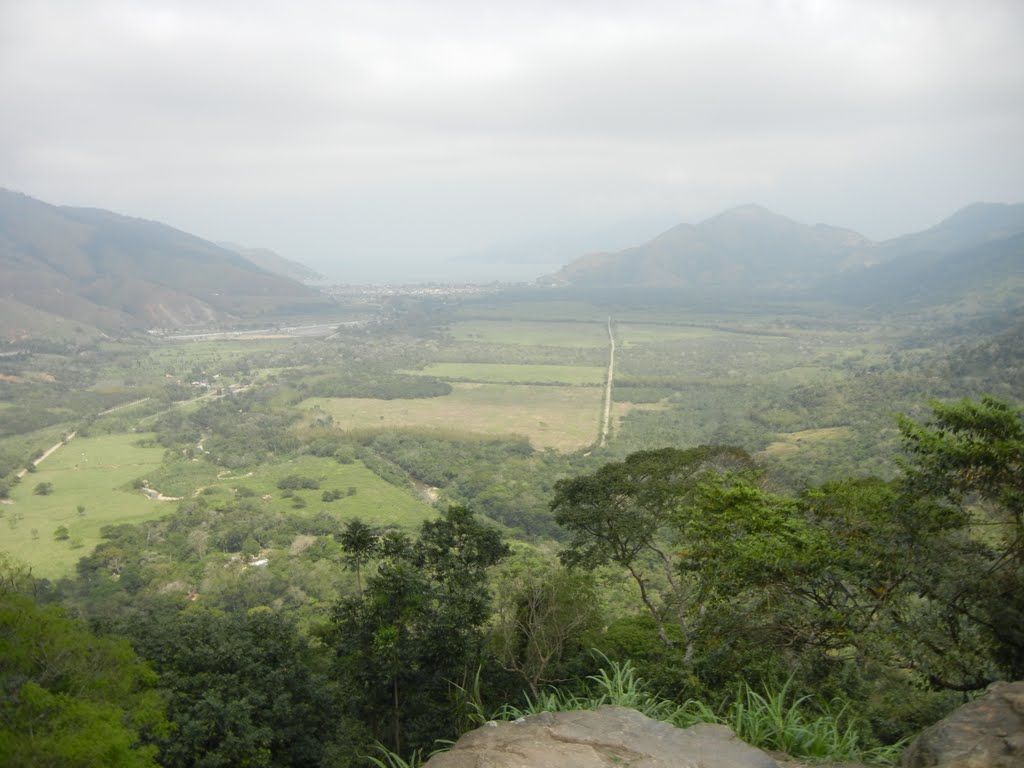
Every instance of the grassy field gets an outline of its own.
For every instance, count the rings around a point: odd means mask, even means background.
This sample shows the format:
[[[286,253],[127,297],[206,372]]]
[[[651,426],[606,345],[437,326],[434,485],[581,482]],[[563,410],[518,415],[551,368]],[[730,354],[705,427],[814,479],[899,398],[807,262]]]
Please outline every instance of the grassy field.
[[[504,299],[500,297],[488,297],[486,301],[466,302],[456,313],[459,318],[465,320],[511,320],[516,321],[527,319],[547,321],[575,321],[604,323],[608,314],[607,309],[585,301],[554,300],[536,301],[520,301]]]
[[[832,368],[821,366],[795,366],[790,368],[774,371],[770,374],[770,378],[775,382],[793,385],[830,381],[835,381],[842,378],[842,373]]]
[[[421,370],[408,372],[430,375],[443,379],[488,383],[527,384],[531,383],[575,385],[603,385],[607,368],[596,366],[549,365],[481,363],[436,363]]]
[[[234,495],[239,488],[252,492],[271,508],[285,512],[301,509],[304,514],[325,510],[341,519],[360,518],[365,522],[381,526],[390,524],[412,529],[438,513],[429,504],[417,497],[412,489],[401,489],[384,481],[358,461],[351,464],[341,464],[332,459],[309,456],[302,456],[289,461],[262,465],[249,472],[233,475],[224,473],[204,487],[221,495]],[[318,481],[320,488],[285,491],[277,487],[277,482],[291,474]],[[324,491],[340,490],[344,497],[330,502],[321,501]]]
[[[534,346],[588,347],[603,347],[608,345],[607,327],[604,322],[557,322],[478,320],[474,321],[457,322],[450,327],[450,334],[457,340],[466,340]]]
[[[4,552],[32,566],[37,577],[57,578],[71,574],[78,559],[88,554],[101,541],[100,530],[106,525],[138,522],[159,517],[173,508],[175,501],[154,501],[130,486],[135,479],[147,479],[151,488],[167,496],[192,496],[199,493],[224,499],[234,496],[237,489],[246,488],[272,508],[287,512],[300,509],[305,513],[326,510],[343,520],[358,516],[368,523],[414,528],[437,512],[411,490],[402,490],[381,479],[359,462],[343,465],[331,459],[304,456],[288,462],[263,465],[248,473],[230,474],[201,461],[176,463],[162,469],[163,448],[137,445],[150,435],[120,434],[92,438],[77,438],[62,447],[11,491],[11,504],[0,505]],[[319,480],[320,489],[285,492],[276,487],[280,478],[295,474]],[[324,490],[340,490],[345,496],[330,503],[320,500]],[[52,483],[53,492],[45,496],[33,492],[39,483]],[[68,539],[55,540],[55,530],[62,525],[68,529]]]
[[[226,339],[222,340],[166,341],[136,345],[135,354],[112,360],[100,369],[94,388],[101,390],[125,385],[127,381],[136,387],[158,387],[178,381],[187,382],[200,378],[208,378],[244,358],[262,353],[286,348],[284,342],[263,340]],[[103,346],[107,352],[124,351],[125,347],[118,343],[111,342]]]
[[[710,328],[687,326],[632,323],[619,323],[614,325],[614,330],[618,339],[624,346],[669,341],[707,339],[723,333]]]
[[[52,578],[68,575],[79,558],[89,553],[100,540],[99,531],[105,525],[136,522],[160,516],[167,510],[163,503],[149,500],[140,492],[129,488],[131,481],[142,477],[160,464],[165,450],[158,447],[139,447],[138,442],[149,435],[120,434],[89,438],[76,438],[49,457],[36,472],[28,474],[11,492],[11,503],[1,506],[4,551],[31,565],[36,576]],[[48,495],[38,495],[33,492],[39,483],[51,483],[54,490]],[[53,533],[60,526],[67,527],[69,539],[56,541]],[[83,515],[77,511],[78,505],[86,507]]]
[[[211,364],[230,362],[253,354],[282,348],[283,342],[263,339],[255,340],[238,338],[236,339],[224,339],[162,342],[149,353],[147,363],[158,367],[169,366],[205,366]]]
[[[456,427],[461,430],[490,434],[527,436],[536,448],[549,447],[565,451],[575,450],[591,444],[596,440],[603,395],[601,387],[573,387],[455,383],[451,394],[445,397],[391,401],[357,398],[309,398],[299,405],[307,411],[317,406],[333,417],[335,425],[343,429],[420,427],[441,428]]]
[[[771,443],[761,452],[765,455],[777,458],[789,457],[798,453],[802,450],[824,441],[836,440],[848,437],[852,431],[847,427],[833,427],[829,428],[810,429],[778,435],[779,439]]]

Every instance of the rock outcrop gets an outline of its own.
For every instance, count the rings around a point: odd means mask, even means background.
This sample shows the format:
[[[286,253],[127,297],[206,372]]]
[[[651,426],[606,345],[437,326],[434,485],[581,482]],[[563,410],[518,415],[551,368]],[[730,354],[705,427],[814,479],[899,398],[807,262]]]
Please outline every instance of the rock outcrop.
[[[493,722],[462,736],[450,751],[435,755],[426,763],[426,768],[778,768],[779,764],[767,754],[740,741],[728,727],[720,725],[698,725],[684,729],[651,719],[634,710],[618,707],[604,707],[597,710],[538,714],[513,722]]]
[[[906,768],[1024,768],[1024,681],[1010,683],[993,683],[983,696],[961,707],[922,733],[904,754],[902,764]]]

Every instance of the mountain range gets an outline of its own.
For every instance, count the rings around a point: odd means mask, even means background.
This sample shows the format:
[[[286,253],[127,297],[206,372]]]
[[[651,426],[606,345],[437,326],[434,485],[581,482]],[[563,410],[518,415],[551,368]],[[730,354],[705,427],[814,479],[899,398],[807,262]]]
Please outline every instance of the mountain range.
[[[680,224],[642,245],[616,252],[591,254],[575,260],[553,274],[540,278],[539,284],[593,293],[648,289],[707,298],[823,299],[865,306],[891,306],[907,302],[947,302],[960,300],[973,291],[1024,291],[1024,204],[974,203],[927,230],[876,243],[853,230],[819,224],[809,227],[752,204],[735,208],[694,225]]]
[[[610,298],[655,292],[710,301],[809,300],[885,309],[962,303],[1014,311],[1024,303],[1024,204],[975,203],[924,231],[876,242],[850,229],[819,224],[807,226],[752,204],[734,208],[694,225],[681,223],[644,244],[622,250],[584,256],[537,281],[540,286]],[[55,206],[0,188],[0,340],[12,341],[27,336],[58,338],[210,324],[324,307],[326,299],[318,290],[302,283],[323,280],[316,272],[267,250],[213,243],[163,224],[97,209]]]
[[[54,206],[16,192],[0,189],[0,326],[7,341],[26,335],[67,336],[68,327],[110,333],[158,327],[177,327],[218,322],[322,302],[319,292],[286,276],[272,273],[236,252],[160,223],[124,216],[98,209]]]

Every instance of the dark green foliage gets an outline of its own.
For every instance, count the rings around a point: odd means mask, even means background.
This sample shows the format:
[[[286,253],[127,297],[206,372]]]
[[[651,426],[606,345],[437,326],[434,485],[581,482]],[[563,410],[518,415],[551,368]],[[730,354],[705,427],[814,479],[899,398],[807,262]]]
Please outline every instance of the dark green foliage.
[[[319,489],[320,485],[318,480],[297,475],[289,475],[279,480],[276,485],[278,489],[287,490],[293,490],[308,489],[315,490]]]
[[[692,654],[695,640],[684,587],[675,578],[675,567],[668,546],[687,526],[692,514],[689,504],[702,477],[718,468],[749,465],[750,459],[742,450],[719,446],[704,446],[686,451],[671,448],[633,453],[622,462],[608,463],[592,474],[557,482],[551,505],[557,522],[569,531],[570,538],[560,557],[566,565],[592,568],[598,565],[613,563],[626,569],[639,588],[642,601],[659,625],[659,633],[666,645],[674,644],[665,626],[664,609],[655,604],[656,598],[651,592],[648,564],[663,575],[666,585],[666,606],[681,629]]]
[[[779,494],[737,454],[714,464],[711,449],[643,451],[579,477],[557,483],[552,509],[571,535],[561,557],[569,565],[617,564],[632,576],[665,650],[663,657],[639,643],[643,634],[623,635],[621,622],[602,642],[613,657],[655,658],[654,674],[677,692],[682,688],[719,695],[741,680],[779,685],[796,675],[799,685],[828,695],[856,690],[868,716],[887,739],[904,736],[932,705],[913,688],[916,683],[969,691],[1001,676],[1021,676],[1024,576],[1021,566],[1024,435],[1020,410],[989,398],[949,406],[933,403],[934,420],[924,425],[904,418],[900,425],[910,454],[902,480],[860,479],[828,482],[794,497]]]
[[[247,613],[227,614],[205,610],[188,610],[178,615],[161,615],[128,627],[140,653],[155,665],[168,700],[168,714],[176,729],[172,736],[158,740],[162,766],[226,767],[241,765],[264,766],[313,766],[319,763],[331,741],[338,735],[341,717],[336,688],[317,667],[313,653],[291,622],[267,609],[256,609]]]
[[[358,591],[361,596],[363,592],[362,586],[361,570],[377,553],[381,549],[380,534],[364,523],[358,518],[354,518],[344,523],[344,528],[337,538],[345,553],[344,558],[346,565],[356,573]]]
[[[381,561],[375,575],[368,579],[364,596],[343,600],[335,609],[329,642],[337,649],[340,673],[350,689],[351,714],[371,726],[373,736],[400,754],[431,746],[436,738],[455,736],[462,716],[452,699],[458,685],[467,688],[483,657],[483,627],[489,616],[490,596],[484,587],[486,569],[504,557],[508,550],[496,531],[476,521],[468,509],[452,506],[442,518],[424,523],[419,538],[412,542],[400,536],[388,536],[380,544]]]
[[[659,635],[659,628],[654,618],[648,613],[619,618],[611,622],[605,630],[593,637],[593,646],[605,657],[614,661],[631,663],[642,677],[650,683],[651,689],[661,695],[681,702],[695,695],[701,689],[690,664],[685,657],[685,640],[680,629],[672,624],[665,628],[673,642],[671,646],[666,645]]]
[[[934,570],[916,584],[933,608],[930,625],[942,628],[943,646],[932,636],[924,636],[917,653],[934,684],[958,688],[978,688],[999,677],[1018,679],[1024,675],[1024,473],[1024,410],[987,396],[979,401],[964,400],[955,404],[932,403],[933,418],[924,424],[903,417],[900,428],[908,454],[907,481],[911,494],[932,496],[942,504],[942,513],[949,522],[949,534],[933,542],[931,563]],[[959,655],[941,652],[951,643],[960,651]]]
[[[254,390],[208,401],[195,411],[187,413],[179,409],[172,409],[160,416],[155,425],[160,442],[167,447],[194,452],[212,462],[231,469],[254,465],[278,456],[297,451],[301,444],[288,428],[297,418],[297,414],[271,401],[272,392],[264,390]],[[202,451],[196,448],[202,442]]]
[[[33,492],[36,495],[46,496],[52,494],[54,490],[53,484],[49,482],[40,482],[34,487]]]
[[[4,588],[0,588],[0,763],[12,766],[68,765],[99,768],[142,768],[154,765],[155,748],[141,745],[143,735],[167,734],[162,703],[152,689],[156,675],[137,657],[126,640],[95,637],[82,623],[66,618],[59,606],[38,606],[31,598]]]
[[[397,473],[406,483],[408,475],[421,482],[444,490],[448,499],[470,506],[479,512],[509,527],[518,529],[530,536],[558,537],[562,535],[561,529],[553,523],[548,507],[552,488],[556,479],[573,470],[576,459],[552,451],[534,452],[527,439],[498,439],[446,433],[405,431],[373,435],[359,455],[368,466],[384,478]]]
[[[530,696],[535,699],[540,696],[541,686],[565,682],[580,676],[579,661],[588,656],[586,644],[603,624],[595,579],[590,572],[567,569],[549,561],[524,556],[506,563],[495,576],[496,589],[495,618],[491,630],[491,643],[500,664],[505,670],[516,673],[528,687]]]

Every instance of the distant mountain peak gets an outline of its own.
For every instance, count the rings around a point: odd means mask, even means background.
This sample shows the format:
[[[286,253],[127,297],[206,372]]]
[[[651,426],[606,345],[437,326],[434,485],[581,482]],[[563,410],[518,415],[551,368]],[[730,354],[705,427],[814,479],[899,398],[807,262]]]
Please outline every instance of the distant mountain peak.
[[[717,214],[706,220],[707,221],[737,218],[786,218],[761,205],[752,203],[748,203],[728,209]]]
[[[1024,228],[1024,204],[1014,204],[995,202],[975,202],[960,209],[939,223],[935,228],[972,227],[989,227],[993,225],[1001,225],[1004,229],[1008,223],[1012,225],[1018,223]]]
[[[824,276],[870,262],[873,243],[858,233],[836,227],[805,226],[759,205],[747,204],[727,210],[696,225],[679,224],[646,243],[618,253],[592,255],[575,261],[543,281],[551,284],[613,289],[617,287],[673,289],[701,293],[759,294],[805,288]]]
[[[274,274],[308,284],[321,283],[327,281],[324,276],[299,262],[285,258],[270,249],[246,247],[233,242],[220,242],[220,246],[236,253],[260,268]]]

